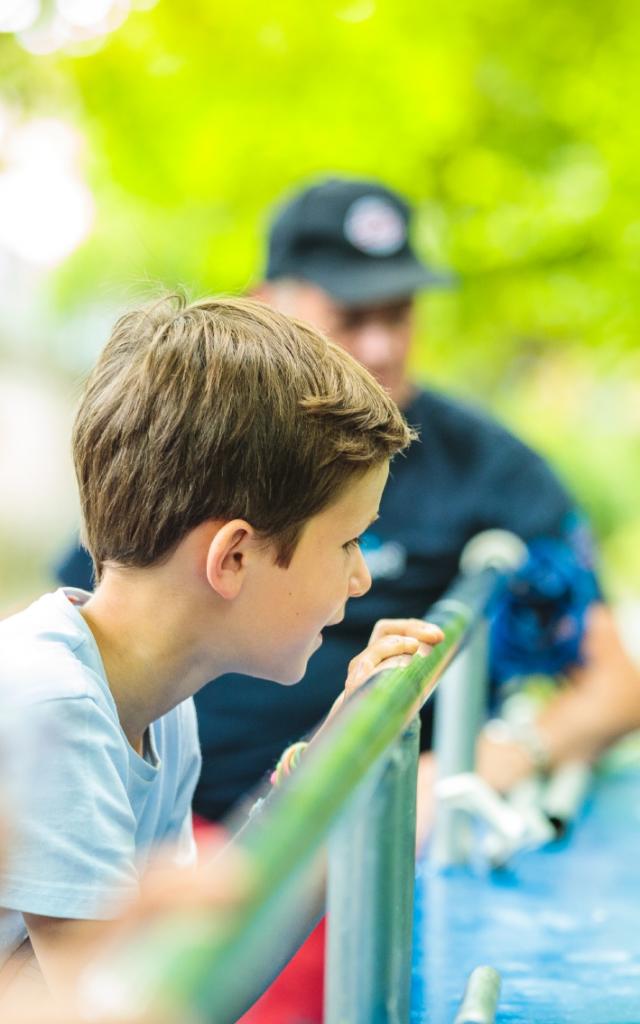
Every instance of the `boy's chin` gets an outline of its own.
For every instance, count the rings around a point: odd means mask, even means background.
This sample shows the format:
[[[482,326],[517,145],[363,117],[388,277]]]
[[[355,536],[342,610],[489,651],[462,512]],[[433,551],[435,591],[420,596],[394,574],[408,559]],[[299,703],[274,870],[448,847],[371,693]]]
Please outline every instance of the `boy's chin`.
[[[306,660],[303,667],[297,671],[292,671],[291,665],[272,680],[284,686],[290,686],[295,685],[301,681],[305,674],[307,666]]]
[[[273,681],[284,686],[290,686],[295,685],[303,679],[307,669],[309,657],[307,656],[302,659],[293,659],[285,665],[279,666],[275,674],[268,677]]]
[[[321,641],[315,642],[311,650],[307,651],[304,655],[292,656],[286,664],[275,665],[260,671],[247,672],[248,674],[286,686],[296,685],[304,678],[310,657],[320,645]]]
[[[246,675],[255,679],[262,680],[284,686],[291,686],[300,682],[304,676],[306,669],[306,661],[304,665],[301,669],[298,665],[295,670],[291,665],[284,667],[280,666],[262,667],[248,666],[242,670],[241,674]]]

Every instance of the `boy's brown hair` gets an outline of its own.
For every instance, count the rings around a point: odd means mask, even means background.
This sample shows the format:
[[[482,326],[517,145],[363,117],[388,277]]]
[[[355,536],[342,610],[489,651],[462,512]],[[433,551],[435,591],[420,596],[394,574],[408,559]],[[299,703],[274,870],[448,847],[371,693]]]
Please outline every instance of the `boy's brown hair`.
[[[243,518],[267,539],[275,542],[278,564],[288,565],[305,521],[335,501],[351,479],[403,449],[414,436],[392,399],[352,357],[307,325],[276,312],[258,302],[242,299],[207,299],[187,305],[178,295],[121,316],[86,386],[73,430],[73,450],[84,524],[83,539],[92,555],[98,580],[106,563],[143,568],[164,559],[189,531],[206,520]]]

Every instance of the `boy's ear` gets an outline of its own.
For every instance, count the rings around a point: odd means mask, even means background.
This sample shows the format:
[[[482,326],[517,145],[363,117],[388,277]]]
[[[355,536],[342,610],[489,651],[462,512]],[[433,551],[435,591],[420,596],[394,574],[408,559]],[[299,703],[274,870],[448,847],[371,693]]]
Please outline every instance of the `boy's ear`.
[[[235,520],[225,523],[217,530],[208,548],[206,563],[206,577],[213,590],[226,600],[232,600],[237,596],[244,582],[248,549],[255,530],[244,520]]]

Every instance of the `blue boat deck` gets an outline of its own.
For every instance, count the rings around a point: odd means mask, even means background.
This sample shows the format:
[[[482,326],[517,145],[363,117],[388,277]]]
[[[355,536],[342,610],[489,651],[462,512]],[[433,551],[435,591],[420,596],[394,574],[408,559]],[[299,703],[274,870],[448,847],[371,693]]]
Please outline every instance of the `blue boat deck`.
[[[499,970],[504,982],[495,1024],[640,1024],[640,772],[636,769],[598,777],[582,812],[567,838],[543,849],[519,854],[506,870],[491,873],[458,868],[436,873],[425,858],[419,868],[416,891],[416,922],[411,1024],[452,1024],[470,971],[482,963]]]

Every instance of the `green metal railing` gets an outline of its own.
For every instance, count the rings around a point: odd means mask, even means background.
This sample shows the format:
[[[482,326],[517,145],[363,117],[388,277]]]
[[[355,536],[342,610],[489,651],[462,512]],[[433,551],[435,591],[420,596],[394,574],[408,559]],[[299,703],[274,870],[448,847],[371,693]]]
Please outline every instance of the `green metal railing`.
[[[236,1019],[292,952],[314,921],[306,894],[319,851],[329,840],[328,903],[329,913],[328,970],[325,1020],[331,1024],[401,1024],[408,1022],[415,856],[415,801],[419,727],[418,710],[431,695],[444,672],[475,632],[502,577],[498,569],[487,567],[462,578],[425,616],[442,627],[445,639],[426,657],[415,657],[406,668],[381,672],[355,693],[309,748],[296,771],[266,798],[233,840],[249,860],[254,880],[251,896],[233,912],[203,915],[176,913],[156,923],[107,963],[96,964],[83,980],[82,999],[86,1012],[110,1009],[114,1015],[150,1008],[182,1013],[183,1019],[225,1024]]]

